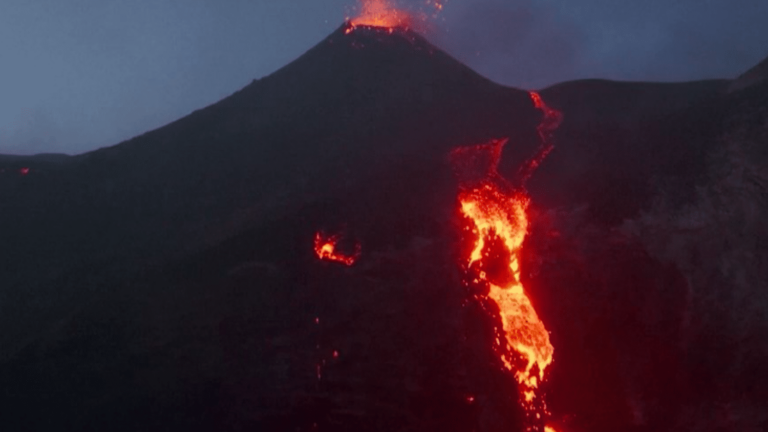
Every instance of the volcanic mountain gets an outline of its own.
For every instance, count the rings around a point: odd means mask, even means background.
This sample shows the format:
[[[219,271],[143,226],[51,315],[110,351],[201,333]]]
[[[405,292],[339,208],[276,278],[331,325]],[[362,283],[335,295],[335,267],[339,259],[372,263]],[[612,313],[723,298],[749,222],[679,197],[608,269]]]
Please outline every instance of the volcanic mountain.
[[[414,33],[344,25],[297,60],[218,102],[166,126],[117,145],[70,158],[55,169],[33,170],[0,188],[0,278],[4,281],[0,292],[0,422],[10,430],[407,430],[480,431],[523,430],[515,385],[488,347],[495,336],[493,321],[462,284],[455,178],[446,158],[451,149],[509,137],[498,172],[510,179],[539,146],[537,128],[541,118],[527,91],[500,86],[480,76]],[[727,93],[728,80],[665,84],[589,80],[563,83],[539,92],[545,101],[565,115],[552,152],[529,182],[531,223],[521,265],[528,293],[550,331],[556,359],[545,387],[558,431],[711,429],[766,427],[768,331],[763,245],[766,238],[766,117],[768,89],[763,81],[744,91]],[[317,231],[342,234],[338,247],[350,251],[359,243],[361,254],[352,267],[318,260],[312,248]]]

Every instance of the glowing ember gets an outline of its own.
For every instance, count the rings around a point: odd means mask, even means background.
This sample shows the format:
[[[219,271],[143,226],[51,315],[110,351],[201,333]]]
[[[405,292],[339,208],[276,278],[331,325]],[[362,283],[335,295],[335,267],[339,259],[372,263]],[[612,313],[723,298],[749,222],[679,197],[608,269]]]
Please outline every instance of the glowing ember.
[[[318,232],[315,237],[314,246],[315,252],[319,259],[337,262],[350,266],[356,261],[360,254],[360,245],[356,243],[355,252],[353,255],[347,255],[336,250],[340,236],[336,235],[326,237],[322,233]]]
[[[26,167],[24,167],[20,169],[19,172],[21,175],[25,175],[29,174],[30,170],[30,168]]]
[[[412,21],[411,14],[406,11],[398,9],[387,0],[362,0],[362,4],[360,13],[357,17],[350,19],[350,27],[346,30],[346,34],[352,32],[356,27],[361,26],[374,27],[388,29],[391,33],[396,28],[406,28],[410,27]]]
[[[554,350],[543,322],[539,318],[520,280],[520,251],[528,229],[527,208],[530,200],[522,187],[515,188],[496,171],[503,147],[508,140],[495,140],[488,144],[456,149],[451,154],[451,159],[462,182],[459,198],[461,214],[467,218],[474,240],[474,246],[467,258],[467,273],[472,284],[480,289],[481,294],[497,306],[504,335],[496,340],[496,349],[505,367],[514,373],[522,392],[524,409],[538,420],[546,413],[543,402],[536,405],[536,390],[545,377],[545,370],[552,363]],[[535,106],[545,112],[544,118],[538,129],[542,142],[542,148],[534,158],[527,163],[522,180],[526,180],[552,148],[549,137],[560,121],[560,114],[546,107],[537,93],[530,93]],[[546,431],[554,431],[550,426]]]

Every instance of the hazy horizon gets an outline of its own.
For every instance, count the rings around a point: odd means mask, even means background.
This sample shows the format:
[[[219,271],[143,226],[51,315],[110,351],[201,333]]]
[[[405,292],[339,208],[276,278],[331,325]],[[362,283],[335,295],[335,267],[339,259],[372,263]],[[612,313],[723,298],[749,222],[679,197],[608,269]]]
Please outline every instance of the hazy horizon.
[[[76,153],[115,144],[168,123],[226,97],[254,80],[276,71],[304,53],[343,23],[356,0],[274,2],[241,0],[223,4],[206,0],[111,1],[77,0],[63,4],[49,0],[8,0],[0,19],[0,45],[6,57],[0,87],[0,154]],[[481,74],[501,84],[524,88],[539,88],[570,79],[595,78],[636,81],[684,81],[715,78],[733,78],[768,56],[768,28],[763,24],[768,16],[768,3],[757,0],[742,2],[737,9],[725,1],[698,2],[683,0],[673,4],[657,0],[617,7],[610,0],[585,0],[577,4],[563,0],[533,1],[449,0],[426,38]]]

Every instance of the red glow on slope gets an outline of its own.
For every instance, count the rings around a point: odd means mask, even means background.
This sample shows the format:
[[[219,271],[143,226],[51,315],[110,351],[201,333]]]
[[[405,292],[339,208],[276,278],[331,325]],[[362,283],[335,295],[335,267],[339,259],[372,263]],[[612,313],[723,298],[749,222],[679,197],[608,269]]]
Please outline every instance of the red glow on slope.
[[[337,246],[340,236],[338,235],[326,236],[319,232],[315,235],[314,248],[315,252],[319,259],[337,262],[349,266],[353,265],[359,256],[360,254],[360,245],[356,244],[354,254],[348,255],[338,251]]]
[[[521,184],[525,184],[541,163],[553,149],[552,137],[553,133],[558,127],[562,121],[562,115],[559,111],[549,108],[543,101],[540,95],[536,92],[529,92],[535,108],[541,110],[543,114],[543,118],[537,128],[538,135],[541,141],[541,145],[537,153],[522,166],[518,175]]]
[[[514,373],[522,394],[522,403],[530,419],[543,420],[547,413],[543,401],[537,399],[536,391],[545,377],[546,368],[552,363],[554,350],[547,329],[539,318],[520,280],[520,253],[529,225],[527,209],[530,200],[522,187],[515,187],[500,175],[497,170],[503,148],[508,140],[493,140],[488,144],[459,148],[451,151],[450,158],[461,181],[459,197],[460,212],[467,222],[466,229],[472,233],[473,247],[466,258],[466,269],[469,285],[478,288],[481,297],[497,305],[502,336],[497,339],[494,347],[506,369]],[[522,180],[526,180],[552,148],[550,135],[560,122],[560,114],[546,106],[536,92],[531,94],[535,107],[544,111],[544,118],[538,128],[542,143],[541,149],[533,159],[527,163]],[[531,421],[532,425],[541,421]]]
[[[24,168],[19,169],[19,173],[24,176],[24,175],[28,175],[30,171],[30,168],[26,167],[22,167]]]

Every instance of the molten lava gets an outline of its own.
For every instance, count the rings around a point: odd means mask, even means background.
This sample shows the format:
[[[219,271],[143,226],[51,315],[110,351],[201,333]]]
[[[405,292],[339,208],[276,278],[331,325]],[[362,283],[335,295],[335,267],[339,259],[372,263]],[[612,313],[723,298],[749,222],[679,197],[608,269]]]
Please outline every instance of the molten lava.
[[[548,333],[527,296],[520,280],[519,253],[527,232],[528,222],[526,211],[529,201],[523,190],[515,190],[499,178],[492,178],[461,191],[459,198],[462,214],[471,221],[472,231],[476,238],[475,245],[468,258],[468,267],[475,276],[472,283],[487,287],[487,297],[498,306],[501,322],[506,338],[505,344],[525,359],[522,369],[511,356],[503,354],[505,348],[501,346],[499,351],[506,368],[513,372],[522,387],[526,402],[532,402],[539,382],[544,379],[544,371],[552,361],[553,348],[550,342]],[[507,268],[500,269],[493,261],[498,261],[498,256],[507,257]]]
[[[362,0],[362,5],[361,10],[358,16],[349,20],[350,26],[345,33],[351,33],[356,27],[361,26],[372,27],[386,29],[393,33],[395,28],[408,28],[411,26],[412,18],[410,13],[406,11],[398,9],[387,0]]]
[[[497,338],[495,348],[506,368],[515,374],[523,396],[523,405],[529,415],[541,420],[546,413],[544,402],[536,403],[536,390],[545,377],[545,370],[552,363],[554,349],[550,341],[548,332],[527,295],[520,278],[520,251],[528,229],[527,207],[530,201],[522,184],[551,150],[551,133],[560,121],[560,113],[547,108],[537,93],[531,92],[535,107],[543,111],[544,117],[538,129],[542,142],[541,150],[522,169],[521,186],[515,187],[501,176],[497,170],[503,148],[508,140],[495,140],[487,144],[455,149],[450,156],[461,182],[459,197],[460,211],[467,221],[467,230],[471,231],[474,245],[466,260],[469,284],[479,289],[480,295],[497,306],[504,337]]]
[[[319,259],[341,263],[348,266],[353,265],[358,258],[361,252],[359,243],[355,245],[355,254],[349,255],[342,253],[337,250],[337,246],[340,236],[338,235],[326,236],[319,232],[315,235],[314,248],[315,252]]]

